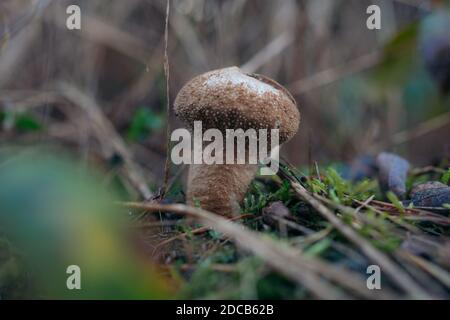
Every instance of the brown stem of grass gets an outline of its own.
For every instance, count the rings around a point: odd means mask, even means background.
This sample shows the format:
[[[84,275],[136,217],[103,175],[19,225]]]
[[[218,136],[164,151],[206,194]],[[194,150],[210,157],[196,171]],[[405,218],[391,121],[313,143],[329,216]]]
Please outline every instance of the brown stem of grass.
[[[165,23],[164,44],[164,69],[166,80],[166,98],[167,102],[166,107],[167,120],[166,131],[166,157],[164,169],[164,177],[163,188],[161,194],[162,198],[167,191],[170,169],[170,109],[170,69],[168,53],[168,40],[169,32],[168,28],[169,24],[170,6],[170,0],[167,0],[166,13]]]

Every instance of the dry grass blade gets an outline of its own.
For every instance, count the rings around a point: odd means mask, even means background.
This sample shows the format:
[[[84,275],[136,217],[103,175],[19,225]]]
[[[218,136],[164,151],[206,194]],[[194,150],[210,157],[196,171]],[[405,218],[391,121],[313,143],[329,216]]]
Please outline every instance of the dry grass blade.
[[[422,9],[427,7],[430,5],[429,1],[423,0],[393,0],[396,2],[407,5],[419,8],[423,8]]]
[[[170,8],[170,0],[167,0],[166,15],[165,22],[164,45],[164,70],[166,81],[166,115],[167,119],[166,132],[166,158],[165,162],[164,171],[163,189],[162,196],[167,191],[168,185],[170,165],[170,136],[171,132],[170,125],[170,69],[168,53],[169,22]]]
[[[272,61],[273,58],[279,54],[294,41],[294,37],[291,33],[286,31],[277,37],[272,41],[264,48],[251,58],[251,59],[241,66],[241,69],[246,72],[251,73],[255,72],[262,66],[268,62]]]
[[[103,113],[101,109],[94,100],[87,96],[81,91],[70,84],[62,83],[60,86],[60,90],[63,96],[83,110],[88,118],[96,137],[105,149],[105,154],[108,158],[114,153],[120,154],[124,162],[124,167],[126,176],[131,184],[136,188],[141,196],[147,200],[154,196],[143,179],[142,170],[133,160],[131,153],[128,150],[125,143],[117,132],[112,124]]]
[[[295,182],[291,182],[291,186],[300,198],[304,200],[312,206],[338,230],[358,247],[359,247],[364,254],[374,262],[378,264],[383,272],[389,275],[392,280],[412,298],[419,299],[428,299],[432,298],[429,294],[422,289],[406,272],[396,265],[389,257],[372,246],[367,240],[360,236],[349,226],[344,223],[331,211],[311,195],[309,193],[303,186]]]
[[[418,208],[405,208],[405,214],[404,219],[415,221],[427,221],[442,225],[442,226],[446,226],[450,225],[450,219],[442,215],[428,211],[422,210]],[[382,211],[388,213],[395,214],[399,214],[398,210],[395,205],[385,202],[377,200],[373,200],[370,202],[371,208],[377,208]]]
[[[375,292],[367,290],[365,283],[358,274],[351,272],[340,267],[337,267],[323,263],[316,259],[311,257],[305,257],[300,254],[298,250],[285,246],[279,244],[269,238],[263,237],[257,233],[213,213],[200,209],[180,204],[166,205],[159,204],[125,203],[123,205],[130,208],[143,209],[150,212],[168,211],[180,214],[185,214],[190,215],[198,219],[206,226],[214,229],[225,234],[233,240],[239,247],[256,255],[267,264],[284,275],[288,278],[305,287],[317,298],[328,299],[345,299],[350,297],[342,291],[337,289],[324,279],[329,279],[339,284],[344,287],[352,290],[360,296],[368,298],[376,298],[385,299],[394,296],[389,292]]]
[[[209,66],[208,56],[202,43],[199,38],[199,36],[191,20],[183,14],[179,14],[174,10],[172,19],[171,20],[171,26],[175,36],[176,36],[185,49],[187,54],[189,58],[189,62],[195,69],[199,70],[203,70]]]
[[[437,279],[438,280],[448,288],[450,288],[450,274],[445,270],[434,264],[429,262],[422,258],[409,253],[404,251],[399,252],[399,254],[404,258],[414,263]]]
[[[298,80],[289,86],[289,90],[294,94],[301,94],[307,92],[316,88],[324,86],[336,81],[344,77],[349,75],[372,67],[378,63],[381,55],[377,52],[365,55],[342,65],[319,72],[316,74],[307,78]]]
[[[215,271],[227,273],[237,272],[239,271],[237,267],[235,265],[223,264],[211,264],[209,267],[213,270]],[[182,264],[179,268],[184,271],[194,271],[197,267],[196,265]]]
[[[5,47],[0,46],[0,87],[3,88],[14,74],[14,72],[24,60],[27,52],[28,52],[35,42],[41,30],[37,26],[33,25],[27,25],[24,29],[19,32],[13,39],[9,41],[8,45],[3,46]]]
[[[83,32],[76,34],[97,44],[100,44],[113,49],[120,53],[144,64],[148,63],[148,53],[150,49],[142,40],[127,32],[101,19],[99,16],[83,13]],[[57,27],[63,28],[65,30],[66,28],[64,16],[47,16],[46,18],[54,24]],[[64,10],[63,5],[60,10]]]
[[[166,245],[178,239],[183,239],[187,237],[189,235],[198,235],[206,233],[207,231],[211,229],[207,227],[200,227],[195,229],[188,232],[181,233],[175,236],[161,242],[155,247],[154,252],[157,252],[161,247]],[[251,217],[254,215],[239,215],[239,216],[231,218],[230,221],[234,221]]]
[[[397,217],[389,215],[386,215],[387,219],[407,230],[408,230],[414,233],[421,233],[420,229],[411,224],[403,222],[402,220],[397,218]],[[353,199],[353,202],[359,205],[358,209],[359,209],[363,207],[367,208],[371,210],[379,215],[383,215],[386,214],[386,213],[370,205],[370,204],[373,200],[373,196],[363,202],[359,201],[360,200]],[[354,211],[356,212],[357,209]]]
[[[413,140],[437,130],[449,125],[450,123],[450,112],[447,112],[433,118],[424,122],[413,128],[403,131],[397,133],[393,135],[392,140],[392,144],[395,145],[402,144],[407,142]]]

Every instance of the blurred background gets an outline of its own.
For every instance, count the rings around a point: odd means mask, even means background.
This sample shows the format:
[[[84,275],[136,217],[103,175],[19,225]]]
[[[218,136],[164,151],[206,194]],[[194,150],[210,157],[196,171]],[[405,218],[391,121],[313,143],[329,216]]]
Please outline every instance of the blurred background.
[[[436,80],[437,76],[427,71],[426,58],[443,62],[439,72],[449,72],[449,13],[444,1],[387,0],[381,1],[349,0],[319,0],[313,1],[173,0],[169,28],[168,51],[170,70],[170,98],[172,102],[183,84],[194,76],[209,70],[234,65],[241,66],[246,71],[260,73],[273,78],[287,87],[297,100],[302,116],[299,134],[284,148],[283,155],[294,165],[304,165],[316,161],[321,163],[348,161],[361,154],[390,150],[405,155],[414,165],[425,165],[449,155],[449,100]],[[59,1],[3,0],[0,5],[1,30],[0,69],[1,144],[55,144],[72,149],[83,158],[116,159],[102,140],[106,138],[93,127],[90,104],[95,104],[96,115],[112,125],[112,130],[124,140],[134,160],[145,173],[145,180],[156,185],[160,184],[165,156],[166,93],[163,63],[166,1],[102,1]],[[82,15],[82,30],[66,29],[66,7],[71,4],[79,4]],[[366,28],[367,8],[372,3],[381,7],[382,22],[380,31]],[[434,51],[446,41],[447,52],[436,58]],[[172,128],[183,126],[171,115]],[[423,58],[424,51],[434,56]]]
[[[172,129],[183,126],[172,114],[166,115],[167,93],[164,63],[165,45],[170,69],[170,104],[183,84],[194,76],[213,69],[236,65],[248,72],[264,74],[286,86],[297,100],[302,118],[299,133],[282,148],[282,155],[295,166],[309,166],[313,163],[347,163],[362,155],[374,155],[381,151],[391,151],[402,155],[416,166],[437,165],[450,157],[450,16],[448,1],[414,0],[171,0],[168,43],[164,39],[166,12],[166,0],[57,0],[1,0],[0,5],[0,154],[3,168],[13,160],[38,147],[58,158],[67,153],[79,168],[94,166],[101,175],[95,188],[113,185],[123,189],[111,199],[150,198],[162,184],[166,151],[166,125],[169,120]],[[376,3],[381,9],[381,30],[370,30],[366,27],[367,7]],[[73,3],[81,7],[81,30],[68,30],[66,8]],[[19,165],[4,177],[3,208],[12,201],[7,192],[9,183],[24,169]],[[37,158],[25,164],[27,168],[43,162]],[[48,185],[59,185],[62,172]],[[171,176],[176,177],[180,169],[171,168]],[[52,167],[53,161],[42,160]]]

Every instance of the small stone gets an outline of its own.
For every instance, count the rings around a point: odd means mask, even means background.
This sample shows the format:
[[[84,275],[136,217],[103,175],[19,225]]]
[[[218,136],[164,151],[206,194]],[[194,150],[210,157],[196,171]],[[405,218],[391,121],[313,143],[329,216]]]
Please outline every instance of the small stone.
[[[412,202],[415,206],[424,207],[441,207],[444,203],[450,204],[450,187],[437,181],[433,181],[420,184],[414,187],[411,191],[411,196]]]
[[[401,157],[395,154],[384,152],[377,155],[376,163],[378,167],[379,173],[379,182],[381,190],[384,193],[391,191],[400,199],[404,198],[406,191],[406,183],[407,173],[409,169],[410,165],[408,161]]]

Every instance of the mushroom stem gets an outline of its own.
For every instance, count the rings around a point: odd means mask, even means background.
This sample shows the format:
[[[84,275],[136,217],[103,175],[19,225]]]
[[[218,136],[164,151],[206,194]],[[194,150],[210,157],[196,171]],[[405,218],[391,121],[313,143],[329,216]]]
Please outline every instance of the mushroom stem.
[[[193,205],[199,204],[203,209],[225,216],[231,217],[240,213],[240,204],[243,200],[247,190],[258,169],[258,165],[252,164],[214,164],[210,165],[200,164],[192,164],[189,168],[187,195],[187,199],[188,204]]]

